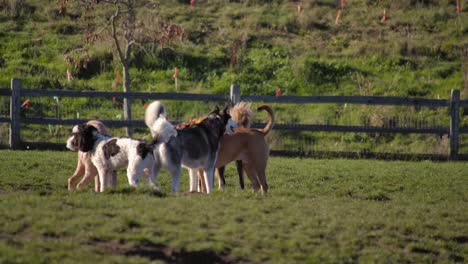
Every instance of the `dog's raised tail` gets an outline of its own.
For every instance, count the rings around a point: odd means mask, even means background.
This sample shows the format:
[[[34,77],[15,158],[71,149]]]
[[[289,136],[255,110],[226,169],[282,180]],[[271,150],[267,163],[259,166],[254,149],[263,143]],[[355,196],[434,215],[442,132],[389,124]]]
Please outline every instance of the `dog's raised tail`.
[[[150,128],[152,133],[154,143],[167,143],[170,139],[173,136],[177,136],[177,131],[174,127],[165,117],[165,116],[161,115],[153,124]]]
[[[264,128],[262,129],[260,129],[265,135],[269,133],[273,127],[274,125],[274,120],[275,120],[273,111],[271,107],[267,105],[263,105],[259,107],[258,106],[257,111],[264,110],[268,113],[269,118],[268,122]]]
[[[151,130],[151,128],[154,123],[159,117],[161,115],[167,116],[166,110],[163,104],[159,101],[154,101],[150,104],[149,104],[145,111],[145,123]]]

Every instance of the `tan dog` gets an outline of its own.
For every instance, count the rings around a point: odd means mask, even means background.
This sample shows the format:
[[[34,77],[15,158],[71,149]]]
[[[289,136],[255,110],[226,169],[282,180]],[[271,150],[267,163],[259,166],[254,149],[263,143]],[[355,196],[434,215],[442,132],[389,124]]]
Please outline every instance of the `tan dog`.
[[[76,169],[74,173],[68,180],[68,190],[72,190],[76,187],[76,189],[80,190],[86,186],[94,177],[95,180],[95,191],[98,192],[100,187],[99,178],[97,177],[98,173],[96,168],[91,161],[89,153],[78,151],[78,163]],[[91,120],[86,123],[96,128],[100,134],[104,135],[108,135],[108,130],[106,126],[100,121],[96,120]],[[74,134],[67,141],[67,146],[70,150],[74,151],[78,150],[78,149],[74,140]],[[83,177],[80,182],[76,185],[76,183],[83,175]],[[113,176],[116,177],[116,175]]]
[[[251,180],[253,188],[257,192],[260,188],[265,194],[268,190],[268,187],[266,179],[266,167],[269,156],[269,147],[266,141],[265,136],[270,132],[274,125],[274,116],[273,111],[269,105],[262,105],[256,110],[264,110],[268,112],[269,116],[269,120],[264,129],[244,128],[236,128],[234,134],[230,135],[225,134],[222,139],[215,166],[217,168],[221,167],[235,160],[242,160],[242,164],[245,171]],[[199,191],[204,192],[203,188]],[[220,179],[220,188],[222,183]],[[199,177],[201,180],[203,177]]]
[[[237,104],[230,110],[231,118],[237,123],[239,127],[250,128],[251,124],[251,120],[253,119],[253,113],[251,107],[252,103],[242,101]],[[238,174],[239,180],[239,184],[242,190],[244,189],[244,180],[243,169],[241,160],[236,160],[236,167]],[[222,167],[217,168],[219,184],[219,188],[223,190],[225,183],[225,176],[224,178],[225,170],[225,166],[220,166]]]

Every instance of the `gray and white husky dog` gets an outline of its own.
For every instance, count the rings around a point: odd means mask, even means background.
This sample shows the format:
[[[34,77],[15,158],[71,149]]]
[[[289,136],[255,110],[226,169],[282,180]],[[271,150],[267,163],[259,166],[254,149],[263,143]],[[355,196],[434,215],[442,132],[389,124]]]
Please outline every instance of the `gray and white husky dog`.
[[[181,126],[175,127],[170,124],[163,115],[156,119],[154,123],[149,126],[153,140],[153,149],[155,161],[155,167],[154,172],[157,178],[159,170],[163,167],[167,168],[172,177],[172,184],[171,188],[172,192],[178,192],[181,175],[181,167],[183,166],[189,169],[190,181],[190,192],[196,191],[198,187],[198,170],[203,169],[207,193],[211,193],[213,187],[214,167],[221,140],[224,133],[233,134],[233,128],[238,126],[231,118],[227,110],[227,105],[222,111],[217,107],[206,117],[190,121]]]

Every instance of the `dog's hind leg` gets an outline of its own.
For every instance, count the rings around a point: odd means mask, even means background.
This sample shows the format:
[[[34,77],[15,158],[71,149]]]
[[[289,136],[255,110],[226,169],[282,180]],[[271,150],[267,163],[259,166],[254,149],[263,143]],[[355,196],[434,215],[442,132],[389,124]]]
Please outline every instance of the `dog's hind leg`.
[[[267,193],[268,189],[268,187],[266,179],[265,169],[258,168],[257,173],[257,177],[260,184],[261,190],[263,193]]]
[[[209,194],[211,193],[213,189],[214,173],[214,167],[212,168],[204,169],[204,177],[206,189],[206,193]]]
[[[148,174],[147,177],[148,182],[153,188],[154,189],[158,191],[161,191],[161,189],[156,180],[157,174],[158,172],[159,174],[159,168],[156,168],[156,165],[152,165],[152,166],[144,170],[145,171],[143,172]]]
[[[254,191],[258,191],[260,188],[259,182],[258,181],[256,172],[251,163],[243,163],[244,170],[245,170],[248,176],[251,181]]]
[[[201,191],[198,182],[199,184],[199,178],[198,174],[199,170],[197,169],[189,169],[189,173],[190,181],[189,190],[190,192],[194,192],[198,191],[199,192]]]
[[[223,190],[226,182],[225,181],[225,166],[223,166],[216,169],[216,170],[218,173],[218,186],[220,190]]]
[[[100,184],[100,192],[104,192],[105,190],[109,185],[109,181],[111,181],[112,175],[113,171],[109,173],[109,169],[100,167],[99,169],[98,167],[98,172]]]
[[[199,169],[198,172],[198,191],[202,193],[207,193],[206,188],[205,180],[204,176],[203,169]]]
[[[266,178],[266,169],[268,158],[268,152],[265,152],[261,155],[257,155],[255,160],[256,161],[252,163],[252,165],[255,169],[256,175],[261,188],[262,193],[267,193],[268,189],[268,186]]]
[[[236,162],[236,166],[239,178],[239,184],[241,189],[244,190],[244,180],[242,160],[237,160]]]

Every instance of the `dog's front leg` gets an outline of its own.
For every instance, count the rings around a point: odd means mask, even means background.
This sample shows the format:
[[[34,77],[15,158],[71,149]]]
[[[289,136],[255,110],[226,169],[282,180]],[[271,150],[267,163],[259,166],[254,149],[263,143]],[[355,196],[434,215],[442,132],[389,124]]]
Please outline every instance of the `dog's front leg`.
[[[117,171],[115,170],[113,170],[111,176],[111,186],[112,188],[116,188],[117,186]]]
[[[144,181],[146,181],[150,184],[151,184],[150,179],[151,176],[150,176],[152,172],[150,171],[153,169],[145,168],[144,167],[143,172],[141,176],[146,180]]]
[[[77,188],[78,190],[82,190],[85,186],[89,184],[89,183],[97,174],[98,173],[96,168],[92,162],[88,159],[87,158],[84,162],[85,170],[85,174],[81,181],[78,183]],[[97,186],[95,186],[95,191],[98,186],[99,188],[99,185]]]
[[[95,180],[95,192],[99,192],[100,190],[100,180],[98,175],[96,174],[94,178]]]
[[[77,182],[80,176],[81,177],[85,172],[85,166],[83,162],[83,156],[81,152],[78,152],[78,161],[76,169],[74,173],[68,180],[68,190],[73,190],[75,187],[76,180]]]

